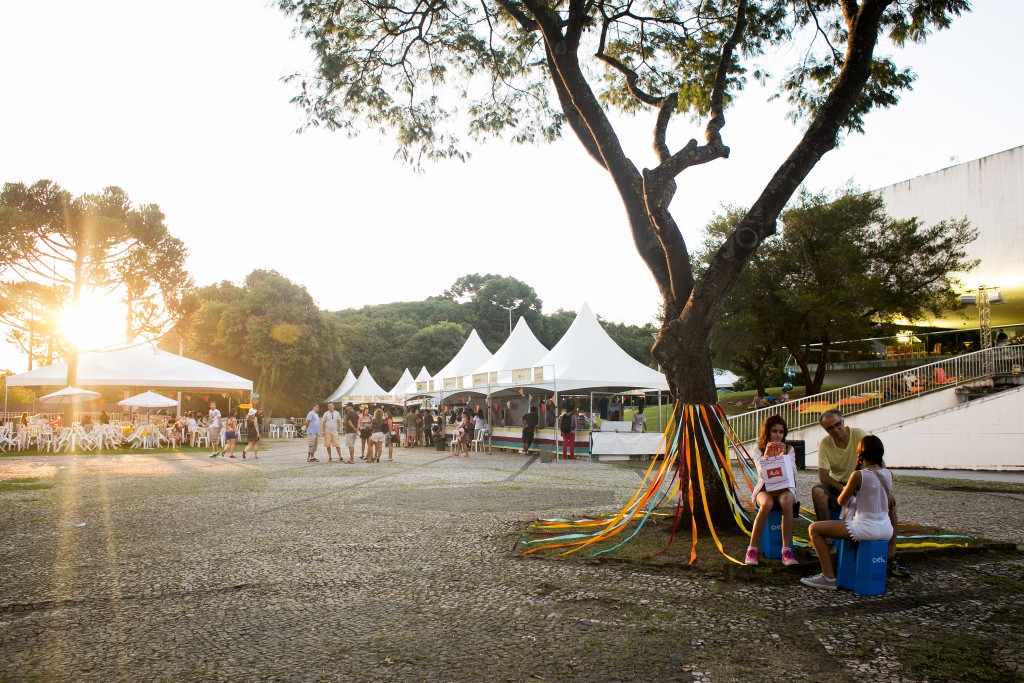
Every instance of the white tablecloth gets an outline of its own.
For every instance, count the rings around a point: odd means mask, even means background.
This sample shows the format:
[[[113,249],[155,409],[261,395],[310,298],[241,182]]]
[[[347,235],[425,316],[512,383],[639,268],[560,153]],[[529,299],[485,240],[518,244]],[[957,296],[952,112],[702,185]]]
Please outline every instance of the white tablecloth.
[[[594,431],[592,435],[591,453],[597,455],[608,454],[651,455],[658,453],[663,436],[660,432],[651,433],[629,432],[612,432]]]

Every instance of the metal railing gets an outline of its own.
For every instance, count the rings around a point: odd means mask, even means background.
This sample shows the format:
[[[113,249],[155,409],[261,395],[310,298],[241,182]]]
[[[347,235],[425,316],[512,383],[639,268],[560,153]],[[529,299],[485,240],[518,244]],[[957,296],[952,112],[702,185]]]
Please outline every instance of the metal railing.
[[[785,403],[770,406],[730,417],[729,424],[744,443],[754,441],[761,424],[766,417],[777,414],[783,417],[790,431],[817,424],[822,412],[829,409],[837,409],[848,415],[912,399],[920,395],[963,384],[994,375],[1020,373],[1024,362],[1024,344],[986,349],[914,367],[881,377]]]

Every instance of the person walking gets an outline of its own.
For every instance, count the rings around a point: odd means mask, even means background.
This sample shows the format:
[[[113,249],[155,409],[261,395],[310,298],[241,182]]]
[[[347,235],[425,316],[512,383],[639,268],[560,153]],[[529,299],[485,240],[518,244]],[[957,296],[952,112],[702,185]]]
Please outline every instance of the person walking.
[[[210,442],[212,450],[210,457],[215,457],[222,454],[220,441],[221,421],[221,414],[217,407],[215,402],[211,402],[208,414],[208,420],[207,424]]]
[[[229,417],[226,421],[225,433],[224,434],[225,440],[224,453],[228,453],[230,458],[235,458],[234,450],[237,438],[237,423],[235,417]]]
[[[242,458],[246,460],[246,454],[251,450],[255,459],[258,459],[258,446],[260,433],[259,418],[256,408],[250,407],[247,414],[245,423],[246,425],[246,433],[247,441],[242,453]]]
[[[314,403],[305,420],[305,432],[307,440],[307,462],[319,462],[315,455],[318,446],[321,427],[320,417],[318,413],[318,404]]]

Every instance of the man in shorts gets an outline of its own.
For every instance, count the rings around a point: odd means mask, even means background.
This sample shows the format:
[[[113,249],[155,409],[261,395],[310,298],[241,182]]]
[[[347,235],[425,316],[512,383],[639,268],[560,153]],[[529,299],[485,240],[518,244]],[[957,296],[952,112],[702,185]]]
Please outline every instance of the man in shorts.
[[[358,424],[359,416],[354,407],[353,402],[348,402],[345,407],[344,425],[345,439],[345,443],[348,448],[350,456],[348,463],[354,465],[354,453],[355,445],[358,433]]]
[[[342,426],[342,417],[340,413],[335,410],[333,402],[331,402],[321,419],[321,426],[323,439],[328,455],[328,462],[332,461],[332,446],[336,448],[339,458],[339,462],[344,462],[341,447],[341,441],[340,430]]]
[[[321,429],[320,424],[320,417],[318,413],[318,404],[313,404],[309,413],[307,414],[305,422],[305,432],[307,439],[307,462],[319,462],[315,455],[318,446],[320,433]]]
[[[832,514],[838,514],[841,508],[837,500],[853,472],[857,469],[859,443],[866,433],[859,428],[847,426],[840,411],[836,410],[826,410],[819,419],[819,424],[826,430],[826,435],[818,444],[818,471],[820,483],[812,488],[812,499],[817,520],[830,520]],[[893,528],[893,535],[889,542],[889,555],[888,570],[894,577],[910,577],[910,570],[896,558],[895,542],[896,538],[897,518],[895,498],[892,498],[889,513]]]
[[[217,407],[215,402],[211,402],[208,414],[208,429],[210,444],[212,451],[210,457],[215,457],[221,453],[220,435],[221,427],[221,414]]]

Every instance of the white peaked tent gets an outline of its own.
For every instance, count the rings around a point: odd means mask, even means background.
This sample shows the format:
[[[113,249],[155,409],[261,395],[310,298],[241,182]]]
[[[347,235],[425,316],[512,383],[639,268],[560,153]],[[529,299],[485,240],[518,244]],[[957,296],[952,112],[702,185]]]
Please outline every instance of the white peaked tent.
[[[350,368],[349,368],[341,383],[324,402],[335,402],[339,401],[341,397],[345,395],[349,388],[356,383],[357,379]]]
[[[532,384],[559,393],[598,388],[613,390],[642,389],[654,391],[668,391],[667,381],[661,373],[635,360],[619,347],[604,330],[585,302],[575,320],[560,340],[536,365],[542,367],[545,373],[544,382]]]
[[[365,365],[355,383],[340,397],[334,401],[351,401],[355,403],[401,403],[395,397],[387,393],[373,378],[368,369]]]
[[[550,351],[539,342],[524,318],[520,317],[509,337],[499,350],[489,359],[473,371],[473,375],[488,374],[486,384],[493,387],[497,385],[512,385],[512,371],[536,367],[538,362]]]
[[[391,394],[404,398],[405,395],[410,384],[414,384],[414,380],[410,371],[407,367],[398,381],[391,391]]]
[[[434,385],[431,375],[424,365],[413,381],[405,386],[404,395],[407,399],[419,396],[429,396],[433,395],[433,389]]]
[[[141,387],[167,389],[253,390],[252,381],[185,357],[163,351],[147,344],[119,350],[84,354],[80,357],[76,383],[84,387]],[[58,363],[6,378],[8,386],[65,386],[67,378],[67,363]]]
[[[462,391],[471,384],[471,374],[493,356],[483,343],[475,329],[470,334],[463,346],[447,365],[433,376],[435,391],[440,391],[446,394]]]

